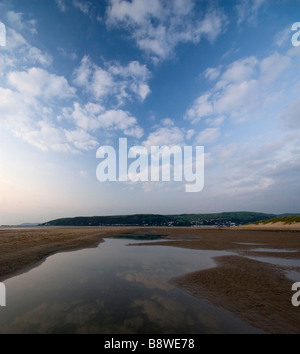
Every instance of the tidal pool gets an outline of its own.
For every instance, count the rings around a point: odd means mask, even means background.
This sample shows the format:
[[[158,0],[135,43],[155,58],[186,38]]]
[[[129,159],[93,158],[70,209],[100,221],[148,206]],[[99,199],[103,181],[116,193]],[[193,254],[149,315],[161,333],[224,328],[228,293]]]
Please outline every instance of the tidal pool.
[[[134,244],[149,241],[138,239],[130,239],[108,238],[96,248],[57,254],[50,257],[41,265],[23,274],[4,281],[7,291],[7,307],[0,307],[0,333],[78,333],[123,334],[132,333],[165,334],[236,333],[255,333],[260,331],[247,325],[229,312],[210,305],[207,301],[195,298],[171,284],[170,281],[173,277],[215,266],[212,257],[231,254],[227,252],[192,250],[163,246],[138,246]]]

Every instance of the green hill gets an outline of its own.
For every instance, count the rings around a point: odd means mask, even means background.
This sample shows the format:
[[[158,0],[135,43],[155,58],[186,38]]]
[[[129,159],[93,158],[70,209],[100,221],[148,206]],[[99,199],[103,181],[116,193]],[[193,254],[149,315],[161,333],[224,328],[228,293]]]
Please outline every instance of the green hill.
[[[272,219],[278,215],[250,212],[226,212],[222,213],[202,214],[159,215],[153,214],[120,215],[118,216],[103,216],[83,217],[63,218],[50,221],[41,225],[54,226],[198,226],[209,226],[213,225],[222,227],[223,226],[244,225],[242,224],[254,223],[258,221]]]

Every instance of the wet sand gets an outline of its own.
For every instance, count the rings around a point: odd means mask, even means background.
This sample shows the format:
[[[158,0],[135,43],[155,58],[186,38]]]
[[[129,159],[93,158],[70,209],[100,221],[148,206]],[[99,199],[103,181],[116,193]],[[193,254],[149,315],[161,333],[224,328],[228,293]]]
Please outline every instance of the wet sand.
[[[211,303],[215,305],[226,309],[235,314],[244,321],[253,326],[259,328],[265,332],[277,334],[282,333],[300,333],[300,309],[292,306],[291,299],[292,295],[291,286],[293,282],[285,277],[283,270],[276,266],[237,256],[230,256],[226,257],[219,257],[215,259],[219,267],[186,275],[177,279],[173,279],[173,283],[197,297],[206,299]]]
[[[219,257],[215,257],[216,267],[211,269],[196,272],[172,279],[172,283],[188,292],[192,295],[208,301],[216,306],[221,307],[233,313],[249,324],[262,330],[267,333],[300,333],[300,309],[292,306],[291,299],[294,293],[291,289],[292,285],[296,280],[291,280],[286,277],[286,271],[298,271],[300,283],[300,267],[294,266],[290,267],[269,264],[258,260],[254,260],[246,257],[268,257],[300,261],[300,231],[276,229],[269,230],[259,230],[250,228],[241,228],[216,230],[177,230],[171,233],[169,237],[174,241],[156,242],[151,245],[171,246],[205,250],[221,250],[232,251],[237,255]]]
[[[24,228],[0,228],[0,282],[10,277],[24,272],[40,264],[49,256],[56,253],[78,250],[84,248],[97,247],[99,243],[103,242],[103,237],[108,237],[119,233],[124,232],[124,227],[120,228],[73,228],[41,227],[31,228],[33,227]],[[136,231],[136,228],[127,228],[126,232]]]
[[[51,254],[58,252],[67,251],[89,247],[95,247],[106,237],[123,234],[142,235],[166,235],[164,242],[159,241],[141,245],[149,247],[156,245],[205,250],[221,250],[232,251],[234,255],[215,258],[216,268],[196,272],[171,280],[177,286],[197,297],[205,299],[216,306],[229,310],[246,322],[268,333],[300,333],[300,309],[292,306],[291,300],[293,293],[291,287],[294,282],[286,277],[285,273],[292,270],[300,272],[300,267],[288,267],[273,265],[257,260],[249,259],[248,257],[274,257],[292,260],[300,260],[300,230],[285,229],[282,225],[278,228],[274,227],[270,230],[247,227],[230,229],[176,228],[132,228],[128,227],[57,229],[0,230],[0,281],[38,264]]]

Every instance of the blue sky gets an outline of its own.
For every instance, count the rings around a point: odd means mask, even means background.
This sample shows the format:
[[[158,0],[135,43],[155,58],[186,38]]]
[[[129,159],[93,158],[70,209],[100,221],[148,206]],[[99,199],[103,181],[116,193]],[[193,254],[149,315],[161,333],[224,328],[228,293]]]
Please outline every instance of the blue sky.
[[[300,47],[292,46],[292,25],[300,20],[300,1],[276,0],[197,1],[189,0],[115,0],[99,1],[67,0],[3,0],[0,5],[0,22],[6,26],[6,45],[0,48],[0,224],[15,224],[28,221],[42,222],[59,217],[143,213],[194,213],[244,210],[279,213],[300,212]],[[127,137],[129,146],[178,145],[205,146],[205,187],[201,193],[185,193],[184,183],[175,182],[119,183],[100,183],[96,177],[96,150],[105,144],[118,147],[118,138]]]

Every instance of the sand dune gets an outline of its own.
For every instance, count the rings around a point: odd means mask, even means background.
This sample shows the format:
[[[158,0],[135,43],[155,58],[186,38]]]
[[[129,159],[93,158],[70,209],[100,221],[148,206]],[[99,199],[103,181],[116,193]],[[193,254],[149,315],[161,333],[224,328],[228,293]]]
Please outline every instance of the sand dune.
[[[261,224],[255,224],[245,225],[238,227],[238,229],[255,230],[299,230],[300,232],[300,223],[286,224],[282,222],[277,222],[275,223],[271,223],[265,224],[259,223]]]

